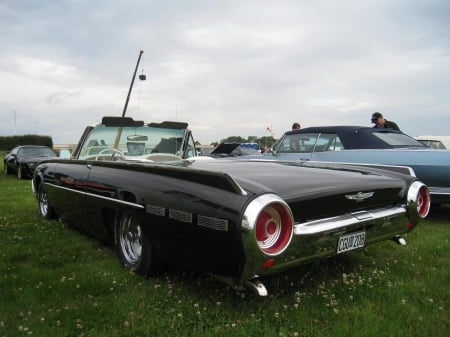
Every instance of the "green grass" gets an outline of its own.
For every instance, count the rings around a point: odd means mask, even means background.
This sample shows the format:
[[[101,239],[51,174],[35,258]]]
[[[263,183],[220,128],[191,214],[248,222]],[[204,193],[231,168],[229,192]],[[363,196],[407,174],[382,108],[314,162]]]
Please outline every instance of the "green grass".
[[[263,279],[270,295],[263,299],[248,292],[238,292],[204,275],[175,270],[149,280],[127,272],[120,266],[113,250],[58,221],[45,221],[39,218],[36,201],[32,194],[29,180],[18,181],[16,176],[0,174],[0,336],[208,336],[409,336],[450,336],[449,322],[450,284],[449,266],[450,208],[446,207],[433,210],[429,217],[414,231],[406,236],[408,246],[402,247],[391,242],[386,242],[344,255],[304,266]]]

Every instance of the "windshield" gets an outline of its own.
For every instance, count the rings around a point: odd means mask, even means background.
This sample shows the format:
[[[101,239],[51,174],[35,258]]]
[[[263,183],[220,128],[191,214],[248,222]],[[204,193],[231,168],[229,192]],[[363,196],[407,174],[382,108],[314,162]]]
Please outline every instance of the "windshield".
[[[119,150],[127,157],[139,157],[144,158],[149,155],[154,154],[170,154],[178,156],[181,158],[187,130],[181,129],[160,128],[147,126],[131,127],[115,127],[101,125],[93,129],[88,138],[84,143],[79,155],[78,159],[94,159],[100,155],[111,155],[115,150]]]
[[[18,150],[18,156],[29,157],[56,157],[56,153],[51,149],[46,147],[25,147]]]

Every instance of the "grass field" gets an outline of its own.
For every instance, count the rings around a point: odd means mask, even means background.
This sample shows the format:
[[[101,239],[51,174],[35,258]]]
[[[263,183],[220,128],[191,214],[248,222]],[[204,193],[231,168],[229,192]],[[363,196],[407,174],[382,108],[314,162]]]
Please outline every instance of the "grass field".
[[[127,272],[120,267],[113,250],[58,221],[45,221],[39,218],[36,201],[32,194],[29,180],[22,180],[0,173],[0,336],[109,336],[322,336],[344,337],[353,336],[415,336],[446,337],[450,335],[449,322],[450,282],[450,207],[436,208],[418,228],[406,236],[407,246],[403,247],[391,242],[386,242],[341,256],[302,266],[293,270],[263,279],[271,295],[265,298],[258,297],[249,292],[238,292],[204,275],[175,270],[149,280]]]

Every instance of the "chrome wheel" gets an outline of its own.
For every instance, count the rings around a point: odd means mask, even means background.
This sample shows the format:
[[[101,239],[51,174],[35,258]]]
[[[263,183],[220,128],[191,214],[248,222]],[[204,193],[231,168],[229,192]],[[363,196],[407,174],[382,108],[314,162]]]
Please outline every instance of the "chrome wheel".
[[[44,217],[46,217],[48,213],[48,206],[49,208],[48,202],[48,198],[47,194],[40,185],[38,196],[38,200],[40,215]]]
[[[116,248],[119,258],[126,269],[133,271],[139,274],[147,276],[158,269],[155,257],[153,255],[153,246],[142,229],[142,226],[137,217],[135,217],[132,213],[126,212],[118,216],[115,227],[115,234]]]
[[[37,194],[39,212],[41,217],[48,219],[53,219],[57,218],[56,214],[53,208],[50,204],[48,198],[47,192],[43,189],[43,184],[41,183],[38,188],[38,196]]]
[[[142,234],[141,229],[139,223],[130,215],[128,214],[121,217],[119,225],[119,244],[121,248],[125,261],[131,265],[138,263],[141,258],[142,250]]]

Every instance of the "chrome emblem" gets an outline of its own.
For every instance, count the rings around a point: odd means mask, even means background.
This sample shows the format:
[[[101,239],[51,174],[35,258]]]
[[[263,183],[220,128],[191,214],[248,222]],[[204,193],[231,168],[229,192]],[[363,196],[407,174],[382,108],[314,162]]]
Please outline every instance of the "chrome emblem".
[[[355,200],[358,202],[360,202],[364,200],[373,196],[374,194],[374,192],[358,192],[357,194],[349,195],[350,194],[345,195],[346,198],[350,200]]]

